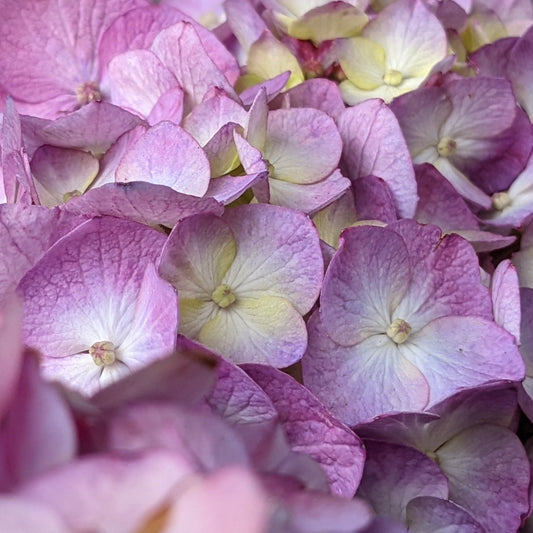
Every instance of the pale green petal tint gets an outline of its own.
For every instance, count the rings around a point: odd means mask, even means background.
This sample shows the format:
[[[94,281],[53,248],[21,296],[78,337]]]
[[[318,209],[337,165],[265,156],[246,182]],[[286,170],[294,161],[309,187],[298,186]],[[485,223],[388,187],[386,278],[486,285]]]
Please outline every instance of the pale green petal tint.
[[[342,68],[349,81],[360,89],[367,91],[375,89],[379,87],[383,84],[383,77],[385,74],[385,50],[377,43],[363,37],[357,37],[340,41],[338,47],[339,61]]]
[[[225,309],[220,309],[216,316],[206,323],[200,331],[198,337],[199,341],[230,358],[235,363],[253,362],[268,364],[279,367],[285,367],[299,360],[306,348],[307,338],[305,324],[300,314],[286,299],[272,296],[263,296],[259,298],[247,299],[239,299],[232,305]]]
[[[202,328],[205,324],[213,319],[220,310],[219,306],[210,300],[186,299],[182,298],[179,303],[180,309],[179,334],[180,333],[190,338],[197,339]]]
[[[353,37],[359,34],[368,21],[368,16],[358,8],[347,5],[337,7],[332,5],[327,5],[309,11],[300,18],[296,19],[292,17],[276,13],[275,17],[277,25],[281,28],[284,33],[301,40],[311,40],[316,45],[326,40]]]
[[[248,73],[256,76],[262,81],[270,79],[287,71],[291,71],[291,75],[286,85],[286,89],[296,86],[304,81],[304,76],[297,59],[286,46],[277,40],[272,34],[265,32],[258,40],[254,42],[249,51],[247,67]]]

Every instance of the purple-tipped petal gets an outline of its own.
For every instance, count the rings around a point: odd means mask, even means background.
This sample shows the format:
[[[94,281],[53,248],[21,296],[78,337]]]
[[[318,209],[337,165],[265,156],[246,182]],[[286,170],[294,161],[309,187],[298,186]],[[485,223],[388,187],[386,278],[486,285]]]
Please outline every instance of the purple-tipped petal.
[[[333,494],[348,498],[353,497],[359,484],[362,474],[365,454],[362,443],[354,433],[331,415],[317,399],[305,388],[288,375],[270,367],[255,365],[244,365],[244,369],[266,392],[274,404],[289,442],[293,450],[305,453],[320,463],[328,475]]]

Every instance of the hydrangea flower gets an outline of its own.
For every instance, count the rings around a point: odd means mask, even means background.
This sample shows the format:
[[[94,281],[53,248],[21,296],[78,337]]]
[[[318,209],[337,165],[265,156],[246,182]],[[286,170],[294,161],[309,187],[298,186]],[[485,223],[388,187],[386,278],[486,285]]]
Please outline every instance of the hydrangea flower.
[[[342,421],[352,425],[392,411],[424,410],[464,387],[472,387],[500,379],[521,380],[524,375],[524,365],[512,336],[493,322],[491,302],[487,290],[481,285],[477,258],[469,244],[457,235],[443,236],[436,226],[422,226],[413,221],[403,220],[387,227],[363,226],[346,229],[342,235],[339,249],[328,267],[321,293],[320,310],[315,312],[309,322],[309,345],[302,362],[304,382]]]
[[[177,289],[180,301],[180,332],[212,348],[237,363],[259,362],[281,367],[288,366],[301,358],[307,343],[307,334],[302,316],[309,311],[318,296],[323,270],[317,232],[306,216],[286,208],[257,204],[227,210],[221,218],[209,215],[200,215],[187,218],[173,229],[162,252],[159,268],[160,275]]]
[[[86,394],[94,393],[103,385],[115,381],[129,372],[171,352],[174,348],[177,325],[176,297],[171,286],[156,276],[154,264],[166,237],[156,230],[134,222],[107,217],[89,220],[58,241],[23,278],[18,289],[25,307],[23,326],[25,343],[43,354],[42,369],[46,378],[58,380]]]

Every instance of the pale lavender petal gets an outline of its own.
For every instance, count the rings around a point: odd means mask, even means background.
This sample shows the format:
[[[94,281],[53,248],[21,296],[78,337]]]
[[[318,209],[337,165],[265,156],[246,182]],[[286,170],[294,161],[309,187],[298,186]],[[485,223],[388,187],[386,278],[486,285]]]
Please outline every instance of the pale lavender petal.
[[[498,266],[493,274],[491,284],[491,294],[493,306],[494,318],[496,323],[507,330],[514,336],[516,344],[520,346],[520,295],[518,279],[516,269],[510,260],[504,260]]]
[[[45,145],[36,150],[30,166],[36,181],[36,185],[42,205],[49,207],[61,204],[70,193],[84,193],[91,185],[99,170],[99,163],[97,158],[85,151],[54,147],[49,145]]]
[[[307,351],[302,361],[304,383],[341,421],[350,426],[371,420],[375,417],[389,412],[421,410],[427,405],[429,394],[429,386],[421,372],[405,358],[401,354],[395,345],[384,335],[375,335],[357,345],[348,347],[340,346],[330,339],[320,321],[319,315],[317,311],[308,322],[309,341]]]
[[[515,236],[504,236],[486,231],[474,230],[456,230],[453,232],[459,235],[469,242],[477,253],[488,252],[509,246],[517,240]]]
[[[276,76],[270,79],[252,86],[246,89],[239,94],[240,98],[244,106],[250,106],[253,102],[258,94],[263,90],[265,90],[268,100],[275,98],[284,88],[290,76],[290,72],[288,71]],[[238,0],[240,4],[243,1]],[[273,106],[272,109],[277,108]],[[310,105],[305,107],[311,107]]]
[[[209,186],[205,197],[210,197],[224,205],[227,205],[241,196],[244,192],[252,187],[256,187],[258,183],[268,181],[268,174],[266,171],[242,176],[226,176],[210,180]],[[220,211],[214,214],[222,214]]]
[[[177,124],[181,123],[183,116],[183,105],[184,95],[183,90],[179,87],[174,87],[161,95],[148,116],[147,120],[150,125],[154,125],[164,120],[168,120]]]
[[[135,50],[123,53],[113,58],[108,67],[108,75],[110,87],[110,101],[114,104],[136,113],[143,117],[147,118],[161,96],[165,93],[178,85],[177,80],[160,61],[154,53],[148,50]]]
[[[397,120],[392,112],[381,100],[371,100],[346,110],[338,118],[339,131],[343,140],[343,153],[342,160],[347,172],[348,177],[353,180],[368,175],[372,175],[382,178],[390,188],[398,213],[404,217],[413,217],[417,201],[416,183],[412,164],[408,149]]]
[[[183,128],[194,137],[199,144],[203,146],[225,125],[229,123],[235,123],[244,126],[247,121],[247,114],[244,108],[234,100],[230,98],[222,91],[217,91],[214,96],[200,103],[188,114],[183,123]]]
[[[220,218],[213,215],[198,215],[187,218],[177,225],[170,234],[162,251],[159,261],[159,274],[171,283],[179,290],[180,300],[189,299],[210,300],[212,292],[219,286],[223,278],[234,259],[236,251],[235,237],[229,225]]]
[[[410,261],[404,240],[396,233],[387,229],[373,226],[362,226],[355,228],[348,228],[343,232],[338,252],[331,262],[325,276],[321,297],[321,318],[328,335],[335,341],[345,346],[349,346],[361,341],[370,335],[384,332],[390,323],[390,313],[398,306],[408,289],[411,277]]]
[[[260,37],[263,32],[267,28],[265,22],[257,12],[250,0],[227,0],[224,7],[227,14],[228,24],[243,48],[247,52],[254,42]]]
[[[502,380],[521,381],[525,374],[524,364],[513,339],[512,335],[495,324],[481,317],[457,316],[449,316],[434,320],[410,338],[408,342],[400,346],[400,352],[423,373],[429,384],[430,390],[429,405],[435,404],[464,387],[472,387]],[[447,339],[446,343],[441,343],[443,338]]]
[[[305,453],[320,463],[328,475],[333,494],[347,498],[352,498],[359,484],[363,471],[365,453],[360,439],[348,428],[331,415],[324,407],[308,390],[286,374],[269,367],[257,365],[244,365],[244,369],[263,389],[273,402],[289,442],[293,450]]]
[[[529,511],[528,491],[530,478],[529,463],[524,449],[517,436],[507,429],[489,425],[478,425],[464,431],[443,445],[437,452],[439,463],[449,480],[450,486],[450,499],[468,510],[472,515],[485,529],[487,533],[500,533],[504,531],[514,531],[520,526],[522,516]]]
[[[117,169],[116,176],[117,181],[125,183],[132,181],[147,181],[154,184],[165,185],[179,192],[201,197],[207,190],[210,178],[210,171],[208,159],[196,141],[184,130],[172,122],[162,122],[148,129],[146,133],[130,146]]]
[[[209,161],[212,179],[228,174],[237,169],[240,163],[238,153],[234,141],[234,135],[236,131],[243,131],[240,125],[233,123],[227,123],[218,130],[212,138],[207,142],[203,148],[205,154]]]
[[[309,311],[317,299],[323,276],[323,264],[320,251],[318,233],[307,216],[282,207],[258,204],[238,207],[225,212],[223,218],[230,226],[237,242],[237,253],[224,281],[237,289],[243,297],[252,298],[267,294],[284,298],[290,301],[302,316]]]
[[[407,506],[407,522],[409,525],[409,531],[413,533],[444,533],[453,531],[455,533],[486,533],[484,528],[470,515],[461,507],[450,501],[430,496],[421,496],[410,501]]]
[[[80,197],[73,198],[60,208],[70,213],[91,217],[110,215],[135,221],[151,226],[160,225],[171,228],[181,220],[194,214],[207,213],[218,215],[223,214],[223,208],[214,198],[200,198],[183,194],[163,185],[158,185],[140,181],[134,181],[127,183],[110,183],[88,191]]]
[[[412,499],[422,496],[430,496],[447,499],[448,495],[448,480],[438,466],[424,454],[412,448],[378,441],[366,440],[365,445],[367,452],[365,468],[358,495],[369,501],[376,512],[380,515],[398,519],[405,523],[407,506]]]
[[[289,182],[307,184],[316,182],[328,176],[337,167],[341,154],[342,142],[336,126],[332,118],[318,110],[294,108],[276,110],[269,113],[266,145],[262,151],[265,158],[273,165],[274,169],[270,176]]]
[[[143,122],[141,118],[121,108],[105,102],[93,102],[70,114],[57,119],[47,124],[39,131],[39,135],[42,140],[42,144],[49,144],[60,147],[73,148],[90,151],[97,156],[105,153],[114,142],[124,133],[132,129]]]
[[[303,212],[311,216],[342,196],[350,187],[350,181],[342,175],[339,170],[335,170],[334,172],[324,179],[318,182],[312,183],[294,183],[273,178],[269,179],[269,184],[270,196],[269,203],[288,207],[297,211]]]

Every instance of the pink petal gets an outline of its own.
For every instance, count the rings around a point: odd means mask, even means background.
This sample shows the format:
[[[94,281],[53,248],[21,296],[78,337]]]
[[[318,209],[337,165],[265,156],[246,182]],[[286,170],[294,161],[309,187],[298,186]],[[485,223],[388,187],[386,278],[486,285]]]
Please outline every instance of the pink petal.
[[[520,346],[520,294],[518,278],[516,269],[510,260],[504,260],[498,266],[493,274],[491,285],[491,293],[495,322],[508,331],[514,336],[516,344]]]
[[[418,198],[416,191],[416,182],[409,152],[398,123],[394,115],[384,103],[378,100],[371,100],[346,110],[338,118],[339,130],[343,140],[343,161],[347,169],[348,175],[353,181],[362,176],[372,175],[382,178],[390,188],[398,213],[404,217],[413,217]]]
[[[147,181],[154,184],[165,185],[179,192],[196,196],[203,196],[207,190],[210,177],[209,163],[203,151],[193,138],[180,127],[170,122],[162,122],[152,127],[129,148],[118,167],[116,174],[117,181],[125,183],[132,181]]]

